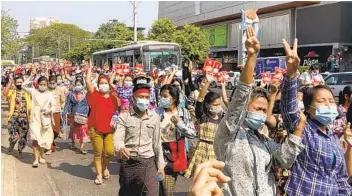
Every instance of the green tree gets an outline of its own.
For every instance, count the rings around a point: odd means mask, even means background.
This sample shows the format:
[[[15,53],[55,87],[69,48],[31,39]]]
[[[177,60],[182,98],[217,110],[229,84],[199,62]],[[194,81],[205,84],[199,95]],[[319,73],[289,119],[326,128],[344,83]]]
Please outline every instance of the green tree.
[[[19,37],[17,33],[17,29],[18,25],[16,20],[9,15],[9,11],[4,9],[2,6],[1,15],[1,57],[4,58],[9,58],[13,59],[13,57],[18,55],[18,51],[20,46],[19,39]]]
[[[95,34],[94,33],[94,38],[99,39],[110,39],[128,41],[133,41],[134,39],[134,32],[127,27],[126,24],[122,23],[115,19],[111,20],[110,20],[106,23],[101,24],[99,28]],[[143,35],[139,30],[137,36],[138,40],[143,40]]]
[[[148,33],[148,39],[150,40],[154,40],[164,42],[171,42],[172,40],[172,36],[176,31],[176,27],[172,22],[170,19],[164,18],[162,19],[161,19],[154,21],[151,28]]]
[[[193,61],[200,60],[204,60],[208,55],[210,46],[208,41],[206,37],[199,27],[192,25],[187,24],[181,29],[176,31],[173,35],[173,42],[180,44],[181,48],[182,56],[186,58],[188,58]]]
[[[27,38],[27,43],[33,46],[36,56],[40,56],[47,55],[54,57],[61,57],[63,53],[66,53],[72,48],[79,44],[86,39],[91,38],[91,33],[84,30],[75,25],[71,24],[57,23],[44,28],[33,30]]]
[[[86,41],[79,44],[63,55],[64,58],[72,61],[77,63],[83,61],[81,60],[86,60],[91,58],[92,53],[102,50],[110,49],[119,47],[126,42],[120,41],[122,42],[117,41],[103,40],[89,40],[91,41]]]

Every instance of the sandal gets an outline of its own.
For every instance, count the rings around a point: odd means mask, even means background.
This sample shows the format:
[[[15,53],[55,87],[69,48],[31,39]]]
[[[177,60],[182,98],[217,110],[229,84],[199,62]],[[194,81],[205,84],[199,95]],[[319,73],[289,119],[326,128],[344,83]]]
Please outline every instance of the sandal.
[[[110,174],[109,170],[106,169],[103,174],[103,179],[109,179],[110,178]]]
[[[39,165],[38,160],[37,160],[33,162],[32,166],[33,168],[37,168]]]
[[[100,179],[97,177],[94,182],[96,185],[102,185],[102,179],[100,177]]]
[[[85,150],[80,150],[80,153],[84,155],[88,154],[87,153],[87,151]]]

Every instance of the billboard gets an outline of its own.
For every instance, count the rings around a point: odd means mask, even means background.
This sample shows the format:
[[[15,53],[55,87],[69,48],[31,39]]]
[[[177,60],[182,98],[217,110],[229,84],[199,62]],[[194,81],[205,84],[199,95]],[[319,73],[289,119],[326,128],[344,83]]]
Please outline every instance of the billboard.
[[[261,73],[268,72],[273,73],[275,72],[275,68],[279,68],[286,69],[286,66],[285,57],[268,57],[266,58],[259,58],[257,59],[256,70],[256,75],[260,75]]]
[[[227,46],[227,39],[228,25],[226,24],[222,24],[224,25],[221,25],[209,27],[202,28],[202,32],[205,34],[209,41],[210,46]]]

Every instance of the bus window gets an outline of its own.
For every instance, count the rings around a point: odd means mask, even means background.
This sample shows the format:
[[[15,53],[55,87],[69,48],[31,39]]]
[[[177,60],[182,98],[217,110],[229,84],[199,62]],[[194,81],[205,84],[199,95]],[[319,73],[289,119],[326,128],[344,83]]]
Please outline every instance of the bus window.
[[[179,61],[178,63],[179,56],[179,52],[173,51],[164,51],[160,52],[143,52],[144,59],[145,63],[144,62],[146,70],[152,70],[153,67],[157,67],[158,69],[163,70],[166,68],[171,66],[172,64],[181,66],[180,65]]]

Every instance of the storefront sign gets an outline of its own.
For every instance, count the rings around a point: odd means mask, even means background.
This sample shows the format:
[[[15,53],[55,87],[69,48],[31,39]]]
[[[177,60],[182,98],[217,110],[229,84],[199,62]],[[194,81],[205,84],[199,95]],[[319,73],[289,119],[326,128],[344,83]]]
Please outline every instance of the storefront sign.
[[[319,55],[314,52],[316,51],[311,51],[306,55],[304,57],[303,66],[311,66],[311,65],[319,63],[319,60],[318,60],[320,56]]]
[[[280,62],[279,58],[265,58],[261,59],[258,59],[257,61],[256,70],[256,74],[258,75],[264,72],[267,72],[274,73],[275,69],[275,67],[280,67]]]
[[[202,29],[202,30],[208,39],[209,41],[210,46],[227,46],[227,39],[228,25],[226,24],[222,24],[224,25],[220,25],[212,27],[207,27]]]

